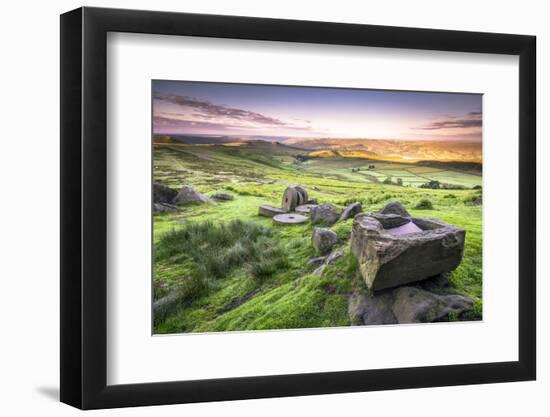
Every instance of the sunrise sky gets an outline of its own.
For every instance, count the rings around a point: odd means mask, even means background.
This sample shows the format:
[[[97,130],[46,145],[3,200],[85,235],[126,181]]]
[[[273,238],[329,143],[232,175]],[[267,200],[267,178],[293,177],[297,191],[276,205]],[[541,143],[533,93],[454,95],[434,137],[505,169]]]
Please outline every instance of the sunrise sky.
[[[342,138],[393,139],[406,140],[446,140],[481,141],[482,98],[480,94],[427,93],[379,90],[273,86],[237,84],[169,81],[154,80],[153,85],[153,133],[158,134],[189,134]]]

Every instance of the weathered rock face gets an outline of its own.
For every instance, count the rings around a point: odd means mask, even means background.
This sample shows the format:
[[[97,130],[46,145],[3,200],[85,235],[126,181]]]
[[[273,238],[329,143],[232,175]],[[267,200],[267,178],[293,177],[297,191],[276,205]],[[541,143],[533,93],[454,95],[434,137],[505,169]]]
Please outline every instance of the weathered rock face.
[[[339,219],[339,221],[343,221],[353,217],[362,211],[362,206],[360,202],[356,202],[347,206],[343,211]]]
[[[326,225],[330,226],[337,222],[339,218],[339,214],[336,207],[332,204],[322,204],[311,208],[310,212],[310,216],[312,224],[319,224]]]
[[[234,198],[234,196],[230,194],[222,193],[218,193],[211,195],[212,196],[210,197],[216,200],[226,201],[235,199]]]
[[[471,309],[473,305],[473,300],[456,294],[448,295],[439,295],[420,289],[412,287],[401,287],[393,291],[394,299],[393,312],[399,323],[424,323],[444,320],[451,314],[459,315]]]
[[[178,204],[202,204],[206,203],[216,205],[216,203],[211,200],[206,196],[193,189],[192,187],[185,186],[180,189],[175,198],[175,202]]]
[[[391,290],[387,290],[376,294],[360,292],[353,293],[348,300],[348,315],[353,324],[360,325],[368,325],[418,323],[425,323],[449,320],[449,313],[459,317],[464,313],[471,311],[473,304],[472,299],[455,294],[438,294],[415,287],[406,286]]]
[[[178,193],[177,191],[163,184],[157,183],[153,183],[153,203],[162,203],[173,204],[176,197]]]
[[[260,206],[259,207],[258,214],[262,216],[269,217],[273,217],[278,214],[283,214],[287,212],[283,209],[267,205],[262,205]]]
[[[415,233],[394,235],[388,231],[380,220],[370,215],[358,215],[352,224],[351,248],[359,263],[359,270],[368,287],[373,291],[394,287],[421,280],[446,272],[452,271],[460,264],[464,250],[465,230],[434,219],[424,219],[414,218],[410,220],[423,231]]]
[[[393,214],[398,215],[404,217],[410,217],[410,215],[403,205],[399,202],[395,201],[396,202],[391,202],[385,205],[379,212],[381,214]]]
[[[321,255],[325,255],[329,253],[334,245],[338,243],[338,239],[337,234],[333,231],[328,229],[320,228],[315,227],[313,231],[312,236],[312,245],[316,252]]]

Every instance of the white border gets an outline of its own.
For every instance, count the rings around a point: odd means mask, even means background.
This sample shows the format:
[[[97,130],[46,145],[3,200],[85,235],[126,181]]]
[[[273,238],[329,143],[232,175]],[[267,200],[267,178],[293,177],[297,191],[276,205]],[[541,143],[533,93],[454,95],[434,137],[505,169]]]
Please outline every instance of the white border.
[[[513,56],[399,50],[286,43],[127,34],[108,34],[108,384],[135,383],[247,376],[518,360],[518,355],[518,220],[518,58]],[[358,327],[348,328],[158,336],[150,336],[151,231],[150,194],[151,180],[150,107],[151,79],[172,79],[277,84],[468,92],[484,93],[483,113],[484,133],[484,321],[472,323]]]

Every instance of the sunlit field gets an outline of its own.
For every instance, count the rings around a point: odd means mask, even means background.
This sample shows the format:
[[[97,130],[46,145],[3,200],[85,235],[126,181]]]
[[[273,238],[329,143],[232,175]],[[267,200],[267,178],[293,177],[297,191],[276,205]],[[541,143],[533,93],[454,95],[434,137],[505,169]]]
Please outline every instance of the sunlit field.
[[[200,332],[342,326],[352,325],[348,312],[348,300],[351,293],[366,286],[357,272],[357,263],[349,249],[352,219],[337,223],[331,227],[342,241],[343,256],[325,268],[320,275],[312,273],[315,268],[309,260],[315,256],[311,243],[312,225],[308,223],[291,226],[274,225],[272,219],[257,215],[259,204],[280,206],[283,193],[288,186],[303,185],[318,203],[332,203],[342,208],[353,202],[361,201],[364,212],[375,212],[390,201],[400,201],[413,216],[437,218],[466,230],[465,252],[460,267],[451,273],[448,292],[470,296],[475,302],[470,318],[479,319],[482,313],[482,237],[481,172],[468,168],[460,169],[455,166],[407,164],[357,158],[331,157],[308,157],[307,151],[275,142],[252,141],[237,144],[197,144],[155,143],[153,179],[174,189],[189,185],[202,194],[225,193],[235,196],[233,200],[209,204],[182,205],[175,211],[154,215],[154,299],[159,300],[171,295],[170,300],[155,312],[154,333]],[[435,180],[443,187],[436,189],[420,187]],[[421,200],[428,200],[433,208],[422,210]]]

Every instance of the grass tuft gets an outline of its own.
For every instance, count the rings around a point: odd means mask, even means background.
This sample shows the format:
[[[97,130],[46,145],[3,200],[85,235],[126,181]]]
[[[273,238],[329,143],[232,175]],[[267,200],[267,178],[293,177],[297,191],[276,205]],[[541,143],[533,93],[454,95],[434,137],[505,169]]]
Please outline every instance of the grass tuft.
[[[288,266],[288,259],[284,247],[273,238],[273,230],[255,223],[236,220],[227,223],[217,224],[211,221],[187,224],[182,228],[164,233],[155,247],[155,261],[172,267],[186,265],[182,275],[178,277],[175,291],[177,295],[155,312],[155,325],[159,324],[179,309],[209,294],[211,290],[217,286],[217,282],[230,276],[236,269],[247,268],[258,282],[263,282],[279,270]]]

